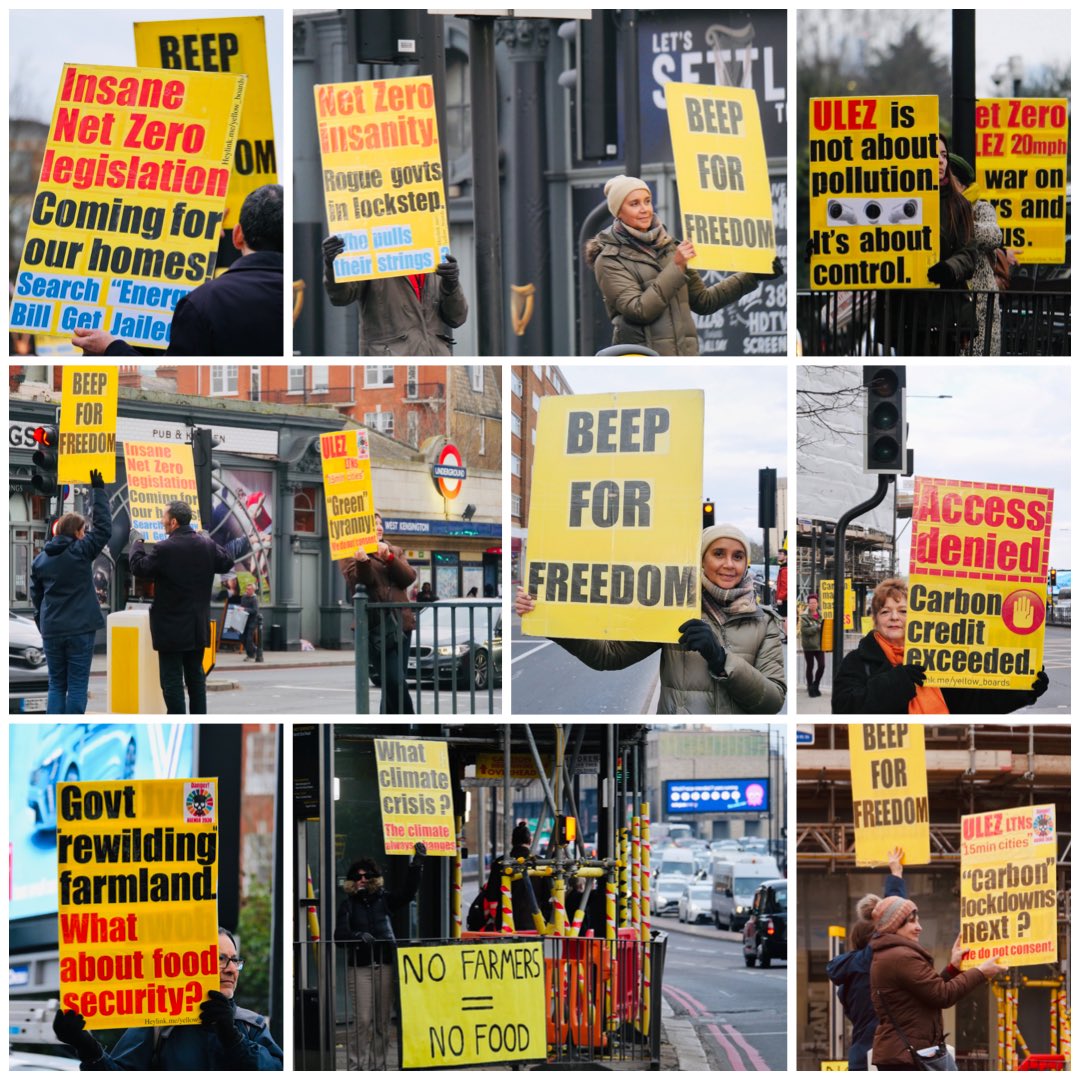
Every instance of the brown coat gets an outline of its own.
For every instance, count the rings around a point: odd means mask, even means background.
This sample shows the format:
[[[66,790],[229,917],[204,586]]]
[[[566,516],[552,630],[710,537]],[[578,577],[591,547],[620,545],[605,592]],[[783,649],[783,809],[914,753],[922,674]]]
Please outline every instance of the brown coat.
[[[896,1065],[911,1066],[913,1062],[903,1037],[918,1051],[944,1042],[942,1010],[950,1007],[987,981],[983,972],[976,967],[960,973],[950,965],[940,975],[935,971],[931,954],[915,942],[898,934],[876,935],[871,941],[872,959],[870,973],[871,995],[879,1020],[873,1043],[873,1064],[879,1069]],[[902,1030],[903,1038],[896,1030],[897,1026]]]
[[[351,599],[358,585],[365,586],[369,603],[408,603],[407,588],[416,581],[416,571],[410,566],[401,548],[389,544],[391,555],[390,560],[384,561],[371,554],[366,562],[359,562],[352,558],[342,560],[341,567]],[[416,628],[415,611],[409,607],[401,610],[402,628],[407,634]],[[374,633],[380,625],[381,610],[369,611],[369,627]]]

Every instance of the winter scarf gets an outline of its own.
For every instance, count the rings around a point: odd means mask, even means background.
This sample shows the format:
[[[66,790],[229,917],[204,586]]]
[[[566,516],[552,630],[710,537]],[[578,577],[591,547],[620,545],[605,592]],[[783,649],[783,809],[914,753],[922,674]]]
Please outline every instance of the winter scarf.
[[[634,228],[617,219],[612,230],[619,240],[628,244],[656,257],[668,246],[673,243],[672,239],[666,231],[658,216],[654,215],[649,230],[643,231]]]
[[[948,714],[949,711],[940,688],[916,685],[915,697],[908,702],[908,713],[913,715],[924,714]],[[904,648],[903,643],[895,645],[875,631],[874,638],[888,661],[894,668],[902,664]]]
[[[754,596],[754,587],[751,573],[748,568],[739,584],[729,589],[720,588],[702,575],[702,601],[703,613],[708,615],[717,626],[722,626],[733,617],[758,611],[758,605]]]

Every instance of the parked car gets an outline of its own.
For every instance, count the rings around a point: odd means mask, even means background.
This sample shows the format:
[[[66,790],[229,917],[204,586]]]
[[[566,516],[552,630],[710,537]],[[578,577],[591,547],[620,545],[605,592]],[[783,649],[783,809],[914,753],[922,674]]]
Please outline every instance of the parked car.
[[[752,968],[757,964],[764,968],[769,968],[774,959],[787,960],[787,879],[775,879],[762,882],[756,891],[751,904],[749,916],[744,927],[743,947],[745,965]]]
[[[48,679],[48,669],[42,639],[34,620],[9,611],[9,713],[44,713],[47,705]]]
[[[678,921],[684,923],[711,922],[711,883],[707,881],[694,881],[684,887],[678,901]]]
[[[30,771],[27,800],[34,814],[34,827],[39,830],[56,829],[56,782],[61,781],[103,781],[131,779],[135,776],[137,750],[135,725],[126,724],[93,723],[55,724],[45,735]]]
[[[660,862],[652,864],[651,912],[655,915],[664,915],[677,913],[679,900],[683,888],[693,881],[696,871],[693,852],[672,847],[665,850]]]
[[[495,687],[501,686],[502,646],[502,621],[501,608],[491,609],[480,601],[454,601],[450,604],[429,606],[419,612],[415,635],[410,647],[407,663],[407,678],[412,682],[417,682],[417,655],[419,651],[419,677],[421,682],[433,682],[437,672],[440,683],[450,683],[458,689],[469,690],[470,684],[477,690],[487,690],[490,679]],[[492,625],[492,635],[488,636],[488,625]]]
[[[743,854],[741,861],[714,862],[712,870],[712,913],[717,929],[740,930],[744,927],[756,889],[765,881],[778,878],[779,870],[775,861],[768,857]]]

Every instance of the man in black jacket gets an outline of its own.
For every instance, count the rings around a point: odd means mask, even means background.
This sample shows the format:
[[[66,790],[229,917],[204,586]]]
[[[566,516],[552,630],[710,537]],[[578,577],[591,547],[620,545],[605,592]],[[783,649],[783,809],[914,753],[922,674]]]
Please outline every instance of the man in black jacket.
[[[283,193],[281,185],[264,185],[249,194],[241,207],[239,222],[233,227],[232,242],[242,255],[221,276],[209,279],[180,300],[173,314],[167,354],[177,356],[281,356],[284,342],[283,323],[284,287],[283,260]],[[72,342],[87,355],[136,355],[141,351],[104,330],[75,330]]]
[[[191,714],[206,714],[206,682],[202,664],[204,650],[209,643],[210,601],[214,575],[232,569],[233,558],[205,533],[198,533],[191,527],[192,511],[189,503],[173,500],[163,512],[162,519],[167,538],[147,549],[141,532],[132,529],[129,562],[133,576],[154,580],[155,594],[150,613],[150,622],[153,645],[159,656],[160,682],[168,714],[182,714],[186,712],[184,688],[186,682]]]

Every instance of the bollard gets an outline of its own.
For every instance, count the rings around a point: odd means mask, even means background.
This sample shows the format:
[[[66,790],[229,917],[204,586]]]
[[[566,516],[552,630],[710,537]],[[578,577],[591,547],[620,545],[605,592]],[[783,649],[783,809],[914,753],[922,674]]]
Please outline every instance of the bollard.
[[[621,930],[629,925],[629,886],[628,849],[629,843],[628,830],[625,826],[620,829],[619,842],[618,871],[619,876],[618,889],[618,901],[619,907],[618,926]]]
[[[500,933],[514,935],[515,929],[512,902],[512,894],[511,885],[513,877],[513,869],[508,865],[503,867],[500,882],[501,904],[501,916]]]
[[[617,961],[616,882],[617,865],[611,871],[605,882],[605,947],[608,951],[608,976],[605,987],[606,1029],[613,1033],[617,1027],[614,1004],[614,989],[617,985],[618,965]]]
[[[107,682],[106,711],[115,714],[140,714],[159,715],[167,713],[161,689],[158,659],[152,643],[148,606],[134,606],[126,610],[109,614],[106,622]]]
[[[566,925],[565,898],[565,879],[561,871],[554,876],[552,892],[553,926],[553,936],[561,937],[565,935]]]
[[[641,1032],[647,1039],[650,1035],[651,985],[651,921],[649,811],[648,803],[642,801],[641,808],[641,933],[641,939],[643,943],[643,1011]]]
[[[640,840],[640,819],[636,816],[632,817],[631,835],[631,917],[630,926],[638,937],[640,937]]]

